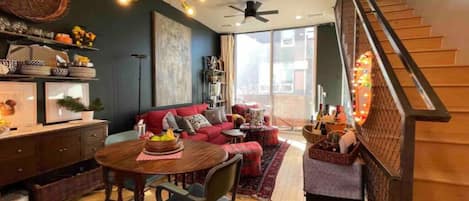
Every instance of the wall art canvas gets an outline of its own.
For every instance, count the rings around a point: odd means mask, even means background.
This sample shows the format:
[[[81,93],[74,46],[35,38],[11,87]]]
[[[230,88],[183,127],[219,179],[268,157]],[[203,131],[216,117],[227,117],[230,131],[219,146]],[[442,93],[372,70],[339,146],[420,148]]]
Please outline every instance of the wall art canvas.
[[[37,92],[36,83],[22,82],[0,82],[0,119],[4,119],[10,123],[10,128],[26,127],[31,126],[35,126],[37,123]]]
[[[163,106],[192,103],[192,82],[191,47],[191,29],[154,11],[152,16],[153,28],[153,59],[153,88],[154,92],[153,97],[153,106]]]
[[[63,122],[73,120],[81,119],[81,114],[70,111],[65,108],[61,107],[57,104],[57,100],[62,99],[67,96],[70,96],[74,98],[79,98],[85,105],[89,105],[89,83],[79,83],[57,82],[45,82],[46,112],[46,123],[50,123]]]

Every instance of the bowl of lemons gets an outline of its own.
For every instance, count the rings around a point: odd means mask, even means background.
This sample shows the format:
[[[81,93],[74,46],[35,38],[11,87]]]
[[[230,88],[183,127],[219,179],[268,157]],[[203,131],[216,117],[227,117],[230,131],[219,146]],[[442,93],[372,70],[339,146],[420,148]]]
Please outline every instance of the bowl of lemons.
[[[161,135],[155,135],[151,137],[152,138],[146,140],[145,147],[145,151],[149,152],[158,153],[170,152],[181,148],[181,142],[179,142],[179,137],[175,136],[173,130],[169,128],[166,132]]]

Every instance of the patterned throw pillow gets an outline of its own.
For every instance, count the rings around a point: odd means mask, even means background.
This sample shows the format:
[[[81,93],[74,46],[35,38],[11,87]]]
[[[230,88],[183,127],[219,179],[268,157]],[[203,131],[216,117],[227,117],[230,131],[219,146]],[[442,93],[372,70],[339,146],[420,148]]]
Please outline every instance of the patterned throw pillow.
[[[190,135],[195,135],[196,133],[196,132],[189,121],[180,116],[175,116],[176,121],[180,129],[182,129],[188,133]]]
[[[174,114],[171,112],[169,112],[164,116],[162,124],[163,125],[163,129],[167,130],[167,129],[171,128],[175,129],[179,129],[179,127],[176,121]]]
[[[196,114],[196,115],[184,117],[184,119],[189,121],[192,126],[196,131],[200,129],[201,128],[205,127],[212,126],[208,120],[201,114]]]
[[[264,111],[266,110],[262,109],[253,108],[249,109],[249,113],[250,123],[252,125],[260,126],[264,124]]]
[[[205,110],[203,114],[206,118],[211,124],[221,124],[223,121],[221,117],[221,111],[218,109],[208,109],[210,110]]]

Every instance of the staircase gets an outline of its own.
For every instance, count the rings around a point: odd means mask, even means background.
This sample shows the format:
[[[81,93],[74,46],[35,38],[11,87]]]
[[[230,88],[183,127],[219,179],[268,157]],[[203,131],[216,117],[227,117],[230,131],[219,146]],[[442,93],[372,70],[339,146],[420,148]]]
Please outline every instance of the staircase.
[[[414,201],[421,201],[445,200],[458,201],[469,200],[469,65],[455,65],[455,60],[458,50],[442,48],[442,41],[445,37],[432,35],[431,25],[423,24],[422,18],[414,14],[414,9],[408,7],[403,1],[395,0],[378,0],[379,6],[395,31],[450,112],[452,117],[450,123],[417,122],[416,133],[414,176]],[[381,30],[377,32],[378,37],[388,56],[403,87],[414,108],[424,108],[425,106],[416,90],[415,86]],[[376,31],[380,28],[374,17],[370,17],[373,26]]]

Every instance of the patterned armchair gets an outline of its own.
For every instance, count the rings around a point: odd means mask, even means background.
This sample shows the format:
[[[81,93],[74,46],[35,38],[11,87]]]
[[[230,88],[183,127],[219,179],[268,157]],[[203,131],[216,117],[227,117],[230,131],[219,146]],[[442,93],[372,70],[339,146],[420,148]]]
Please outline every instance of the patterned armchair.
[[[249,109],[254,108],[259,108],[261,107],[257,104],[252,105],[240,104],[234,104],[236,105],[232,106],[232,112],[233,114],[237,114],[243,116],[246,120],[246,122],[249,122],[249,117],[248,115]],[[271,119],[269,115],[264,115],[264,125],[269,126],[271,125],[270,119]]]

